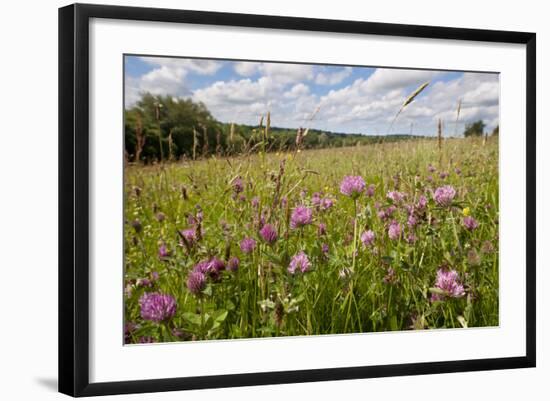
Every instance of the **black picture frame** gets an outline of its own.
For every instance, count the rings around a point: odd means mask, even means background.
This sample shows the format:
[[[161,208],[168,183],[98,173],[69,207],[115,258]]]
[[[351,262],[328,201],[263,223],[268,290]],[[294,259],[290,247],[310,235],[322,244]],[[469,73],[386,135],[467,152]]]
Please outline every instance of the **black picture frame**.
[[[80,4],[74,4],[59,9],[59,341],[59,391],[72,396],[87,396],[243,386],[411,375],[535,367],[536,361],[536,296],[535,291],[536,259],[536,178],[536,152],[536,34],[532,33],[364,22],[195,11]],[[524,44],[526,48],[526,174],[526,255],[526,351],[525,356],[515,357],[388,365],[222,375],[95,383],[89,381],[89,205],[89,116],[89,82],[89,22],[91,18],[168,22],[212,25],[393,36]]]

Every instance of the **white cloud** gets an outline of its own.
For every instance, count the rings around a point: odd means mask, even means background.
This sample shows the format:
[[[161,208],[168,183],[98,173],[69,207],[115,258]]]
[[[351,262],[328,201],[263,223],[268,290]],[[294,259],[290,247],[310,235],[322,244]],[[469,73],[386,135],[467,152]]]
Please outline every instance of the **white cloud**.
[[[403,88],[412,85],[420,85],[425,82],[433,79],[438,75],[442,73],[437,71],[416,70],[386,69],[378,68],[369,78],[367,84],[370,90],[389,90],[399,88]]]
[[[241,62],[236,62],[233,68],[235,72],[241,76],[250,77],[258,73],[282,85],[294,83],[306,80],[310,80],[314,78],[313,66],[309,65],[294,64],[276,63]]]
[[[287,98],[297,98],[303,96],[308,95],[310,91],[308,86],[302,83],[297,83],[299,84],[294,85],[290,90],[284,93],[284,97]]]
[[[274,93],[279,91],[279,86],[275,84],[268,78],[263,77],[255,81],[248,78],[239,80],[223,81],[216,82],[209,86],[193,91],[192,100],[203,102],[216,118],[222,121],[232,121],[250,123],[248,124],[256,123],[259,115],[267,112],[274,97]]]
[[[258,72],[258,70],[259,64],[254,62],[238,62],[234,64],[234,68],[235,72],[241,76],[248,77],[252,76]]]
[[[309,65],[276,63],[262,63],[259,68],[262,74],[267,77],[280,84],[288,84],[312,79],[314,77],[313,66]]]
[[[273,124],[284,127],[291,127],[302,125],[306,116],[310,115],[317,106],[319,99],[310,93],[309,87],[303,83],[298,83],[287,89],[288,85],[282,84],[272,76],[262,76],[257,80],[245,79],[216,82],[207,87],[194,91],[192,98],[205,104],[216,118],[222,121],[235,121],[250,124],[257,124],[260,115],[265,115],[267,111],[271,112]]]
[[[445,82],[441,81],[434,83],[425,97],[418,102],[422,105],[430,106],[434,109],[433,118],[433,123],[440,118],[447,122],[447,126],[453,128],[450,133],[454,133],[457,114],[458,101],[462,101],[457,132],[461,132],[466,124],[482,119],[487,125],[487,129],[491,130],[498,124],[499,116],[499,76],[495,74],[475,73],[464,73],[461,77]]]
[[[138,79],[127,75],[125,78],[125,86],[124,99],[125,107],[130,107],[136,103],[139,99],[140,95],[140,91],[138,83]]]
[[[193,72],[202,75],[213,75],[222,67],[222,63],[214,60],[198,59],[185,59],[161,57],[140,57],[141,60],[155,67],[164,67],[170,69],[181,69]]]
[[[441,72],[423,71],[377,69],[368,79],[357,79],[351,84],[340,89],[331,91],[321,98],[322,116],[326,122],[327,129],[337,129],[344,126],[349,130],[354,130],[365,133],[388,133],[390,123],[413,88],[423,83],[440,77]],[[404,109],[396,121],[391,133],[410,133],[411,122],[415,127],[415,133],[425,135],[435,135],[437,121],[440,117],[447,127],[446,135],[453,135],[455,131],[456,111],[459,98],[464,102],[456,132],[461,133],[465,124],[481,119],[485,121],[488,129],[492,129],[498,122],[498,104],[499,90],[498,75],[466,73],[457,78],[447,81],[432,82],[413,102]]]
[[[197,100],[205,103],[207,106],[212,105],[212,106],[228,104],[248,104],[260,101],[265,98],[268,84],[265,80],[253,81],[249,79],[241,79],[243,80],[219,81],[207,87],[195,91],[193,97]]]
[[[352,67],[346,67],[338,71],[330,73],[319,72],[315,78],[315,83],[322,85],[335,85],[341,83],[345,79],[351,75],[352,71]]]
[[[140,80],[140,89],[156,94],[163,94],[172,92],[174,89],[182,84],[187,73],[186,69],[176,68],[170,68],[164,66],[153,70],[143,75]]]
[[[239,62],[232,67],[238,74],[247,78],[242,79],[216,82],[206,87],[194,91],[192,98],[205,104],[215,117],[223,121],[238,121],[250,124],[257,123],[259,116],[271,111],[273,121],[280,126],[295,126],[303,120],[303,115],[307,112],[311,113],[318,99],[310,93],[309,87],[303,82],[311,80],[315,77],[313,66],[296,64]],[[257,74],[262,74],[257,80],[249,78]]]
[[[139,100],[140,93],[148,92],[154,95],[167,95],[183,97],[190,95],[190,91],[186,83],[186,78],[189,74],[208,75],[212,75],[216,73],[222,65],[221,63],[213,60],[168,58],[158,57],[139,57],[142,61],[154,67],[153,69],[137,78],[126,78],[126,90],[125,103],[126,107],[131,107],[135,102]]]

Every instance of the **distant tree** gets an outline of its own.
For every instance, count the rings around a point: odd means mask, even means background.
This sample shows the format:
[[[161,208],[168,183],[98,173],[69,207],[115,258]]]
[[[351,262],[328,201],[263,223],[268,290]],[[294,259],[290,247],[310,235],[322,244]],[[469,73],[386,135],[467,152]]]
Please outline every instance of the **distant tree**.
[[[498,136],[499,134],[499,125],[498,125],[493,129],[492,134],[492,136]]]
[[[484,132],[485,124],[481,119],[477,121],[467,125],[466,126],[464,133],[464,137],[477,136],[482,136]]]
[[[214,153],[217,145],[225,148],[225,136],[219,138],[222,143],[218,143],[217,136],[221,128],[220,123],[215,120],[203,103],[196,103],[188,99],[179,99],[169,96],[155,96],[145,92],[135,105],[125,111],[125,141],[126,149],[132,160],[138,159],[144,161],[161,160],[163,155],[178,159],[184,155],[191,156],[193,145],[193,128],[199,132],[199,149],[204,149],[205,145],[210,148],[203,150],[207,153]]]
[[[329,142],[329,138],[327,134],[323,132],[318,135],[318,141],[321,146],[322,147],[327,146],[325,145]]]

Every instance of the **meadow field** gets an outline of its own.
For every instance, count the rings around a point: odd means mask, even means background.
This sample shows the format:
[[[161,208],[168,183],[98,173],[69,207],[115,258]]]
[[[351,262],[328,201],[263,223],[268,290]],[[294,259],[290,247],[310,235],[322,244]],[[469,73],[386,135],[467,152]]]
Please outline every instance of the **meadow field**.
[[[267,337],[495,326],[499,325],[499,237],[498,136],[486,138],[445,139],[440,147],[437,140],[422,139],[360,146],[286,152],[257,153],[231,157],[210,156],[204,159],[150,165],[128,164],[125,169],[125,267],[125,344],[139,343]]]

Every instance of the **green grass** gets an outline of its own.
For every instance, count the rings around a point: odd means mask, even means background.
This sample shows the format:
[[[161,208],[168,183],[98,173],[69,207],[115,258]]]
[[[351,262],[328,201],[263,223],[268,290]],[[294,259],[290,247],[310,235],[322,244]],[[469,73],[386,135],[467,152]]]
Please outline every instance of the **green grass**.
[[[446,139],[441,157],[435,140],[425,140],[279,154],[273,153],[150,166],[127,165],[125,172],[125,321],[133,325],[126,342],[153,341],[180,341],[192,339],[219,339],[349,333],[417,329],[498,326],[498,203],[498,140],[491,138],[484,146],[481,139]],[[239,272],[223,271],[219,281],[210,280],[200,297],[191,294],[186,286],[187,275],[198,262],[214,257],[227,261],[231,255],[240,258]],[[159,292],[172,295],[177,303],[176,315],[158,324],[140,318],[139,298],[145,292]],[[293,208],[299,204],[311,205],[311,196],[316,191],[335,200],[335,205],[327,211],[315,211],[313,224],[298,230],[289,229],[289,219]],[[437,271],[441,267],[457,271],[467,294],[459,298],[446,297],[441,301],[431,301]],[[403,226],[405,234],[400,240],[389,240],[386,223],[378,217],[376,206],[387,207],[392,202],[385,196],[389,190],[398,190],[408,195],[403,205],[398,205],[393,218]],[[356,230],[354,226],[355,205],[353,200],[339,193],[340,183],[345,175],[361,175],[367,184],[376,186],[374,197],[361,196],[357,203]],[[190,249],[182,245],[177,230],[189,228],[188,217],[201,209],[203,214],[201,241]],[[423,193],[429,201],[426,213],[415,230],[408,229],[405,205],[415,203]],[[442,208],[435,204],[431,192],[441,185],[452,185],[457,192],[452,208]],[[313,264],[310,272],[292,275],[287,270],[291,257],[302,249]],[[279,238],[272,247],[264,243],[258,233],[262,211],[267,222],[277,227]],[[242,254],[238,243],[246,236],[255,238],[258,244],[253,254]],[[376,232],[374,247],[364,247],[357,237],[367,228]],[[465,230],[462,222],[465,207],[480,225],[474,231]],[[232,180],[239,175],[245,184],[243,200],[233,195]],[[171,257],[160,260],[157,251],[163,242],[171,252]],[[150,286],[142,286],[144,278],[151,278],[154,271],[160,276]],[[327,227],[327,234],[319,237],[318,226],[322,221]],[[408,243],[406,236],[413,231],[417,241]],[[326,257],[320,249],[324,243],[330,248]],[[260,207],[254,208],[250,202],[258,196]],[[430,163],[438,170],[432,173],[427,170]],[[158,221],[157,212],[162,212],[166,219]],[[279,201],[284,195],[288,200],[286,206]],[[450,173],[445,179],[439,177],[440,172]],[[279,170],[284,162],[284,174]]]

